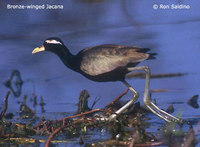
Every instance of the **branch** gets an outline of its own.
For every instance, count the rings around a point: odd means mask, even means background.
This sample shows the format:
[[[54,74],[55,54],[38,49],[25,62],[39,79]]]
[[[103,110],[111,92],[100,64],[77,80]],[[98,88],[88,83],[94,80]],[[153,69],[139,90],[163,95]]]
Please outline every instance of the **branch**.
[[[4,116],[7,110],[8,104],[8,98],[10,94],[10,91],[8,91],[6,95],[4,100],[5,104],[4,108],[0,115],[0,119],[1,121]]]

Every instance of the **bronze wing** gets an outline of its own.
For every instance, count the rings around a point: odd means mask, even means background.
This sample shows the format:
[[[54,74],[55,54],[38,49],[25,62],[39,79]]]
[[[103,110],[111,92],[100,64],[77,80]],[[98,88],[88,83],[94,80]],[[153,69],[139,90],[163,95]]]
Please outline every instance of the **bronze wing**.
[[[122,67],[126,67],[129,63],[129,65],[132,63],[138,63],[149,58],[149,54],[143,53],[150,49],[145,49],[137,47],[130,47],[114,45],[101,45],[99,46],[94,47],[90,48],[87,48],[81,51],[81,52],[78,54],[82,56],[82,60],[80,65],[80,69],[87,74],[93,76],[99,75],[104,73],[109,72],[117,68]]]

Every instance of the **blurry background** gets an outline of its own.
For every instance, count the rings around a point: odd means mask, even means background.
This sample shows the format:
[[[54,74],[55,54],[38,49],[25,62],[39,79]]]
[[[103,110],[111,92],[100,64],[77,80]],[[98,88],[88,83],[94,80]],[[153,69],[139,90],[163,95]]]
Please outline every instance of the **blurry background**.
[[[144,47],[151,48],[153,52],[158,53],[157,59],[146,61],[139,65],[149,65],[153,74],[162,73],[189,73],[185,76],[172,78],[154,79],[151,80],[151,89],[167,89],[170,91],[163,93],[153,93],[151,98],[156,98],[158,106],[165,109],[171,104],[174,104],[175,110],[174,116],[180,112],[183,118],[198,119],[200,111],[187,105],[187,100],[195,94],[199,94],[200,82],[200,70],[199,66],[200,60],[200,15],[199,11],[200,7],[200,0],[167,0],[92,0],[69,0],[65,1],[59,0],[36,0],[7,0],[6,2],[0,1],[0,96],[1,108],[3,105],[3,99],[8,89],[4,86],[4,82],[8,79],[13,69],[18,69],[21,73],[22,78],[24,82],[20,98],[15,98],[12,94],[9,100],[8,112],[18,112],[19,106],[16,102],[22,101],[24,93],[31,97],[34,91],[38,97],[43,96],[46,105],[45,106],[46,113],[42,114],[40,109],[36,108],[37,115],[45,115],[55,112],[74,112],[77,108],[76,104],[81,90],[86,89],[91,94],[90,104],[94,101],[95,97],[102,97],[94,108],[102,108],[120,94],[125,91],[126,87],[122,83],[118,82],[99,83],[91,81],[80,75],[66,68],[57,56],[51,53],[43,52],[39,54],[32,55],[31,53],[34,48],[40,46],[46,38],[53,36],[60,37],[74,55],[84,48],[102,44],[134,45]],[[64,5],[64,10],[6,10],[6,4],[60,4]],[[190,10],[153,10],[153,4],[170,4],[185,4],[190,5]],[[144,86],[144,79],[133,79],[129,81],[140,94],[140,101],[142,101]],[[123,98],[127,100],[131,98],[131,92]],[[162,121],[153,115],[151,117],[157,121]],[[27,102],[31,102],[28,98]]]

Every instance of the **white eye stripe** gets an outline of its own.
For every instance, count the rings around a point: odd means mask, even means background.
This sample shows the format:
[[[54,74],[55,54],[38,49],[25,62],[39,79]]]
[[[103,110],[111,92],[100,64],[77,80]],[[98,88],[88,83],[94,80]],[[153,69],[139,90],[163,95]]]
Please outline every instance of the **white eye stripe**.
[[[62,43],[58,41],[54,40],[47,40],[44,42],[52,44],[58,44],[62,45]]]

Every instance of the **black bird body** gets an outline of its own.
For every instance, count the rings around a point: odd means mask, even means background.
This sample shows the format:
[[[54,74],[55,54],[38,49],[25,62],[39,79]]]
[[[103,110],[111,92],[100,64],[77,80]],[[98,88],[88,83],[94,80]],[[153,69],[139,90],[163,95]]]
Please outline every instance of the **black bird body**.
[[[155,54],[149,53],[151,54],[145,53],[151,49],[142,48],[131,46],[122,46],[109,44],[101,45],[81,50],[77,55],[72,55],[62,41],[56,38],[57,42],[52,43],[48,42],[44,42],[43,46],[44,46],[46,51],[50,51],[53,52],[58,55],[64,64],[69,68],[75,71],[80,73],[90,80],[101,82],[114,81],[123,81],[125,77],[125,76],[128,72],[127,67],[133,67],[140,63],[140,62],[145,60],[148,59],[154,59]],[[56,39],[54,38],[50,38],[49,40]]]
[[[168,122],[174,121],[179,121],[181,120],[171,115],[157,107],[151,100],[149,96],[149,87],[150,69],[146,66],[135,67],[136,65],[145,60],[150,59],[155,59],[156,53],[147,53],[151,49],[142,48],[131,46],[108,45],[101,45],[85,49],[81,51],[76,55],[72,55],[68,49],[60,39],[55,37],[53,37],[45,40],[42,46],[34,49],[32,52],[33,54],[38,52],[45,51],[50,51],[58,55],[64,64],[69,68],[81,74],[87,78],[91,80],[100,82],[117,81],[122,81],[128,89],[132,92],[133,96],[131,100],[109,117],[110,121],[118,116],[115,114],[120,114],[126,110],[129,107],[138,99],[139,95],[129,83],[125,81],[125,76],[128,72],[135,71],[143,70],[146,74],[146,78],[144,94],[143,101],[147,108],[155,114],[161,118]]]

